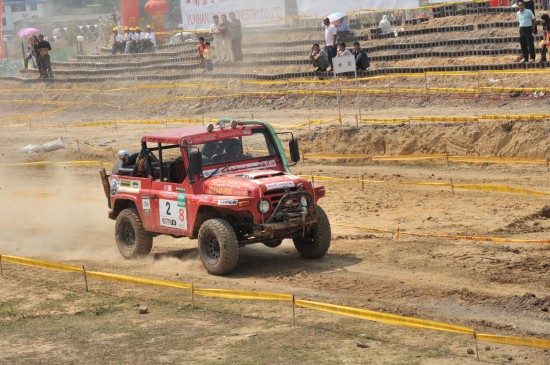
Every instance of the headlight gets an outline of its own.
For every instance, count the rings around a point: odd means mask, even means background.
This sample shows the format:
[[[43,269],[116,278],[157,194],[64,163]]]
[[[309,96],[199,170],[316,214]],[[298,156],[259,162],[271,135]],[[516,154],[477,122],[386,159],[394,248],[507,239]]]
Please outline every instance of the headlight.
[[[300,199],[300,204],[301,202],[302,207],[307,207],[308,205],[307,199],[306,196],[302,196]]]
[[[258,205],[258,209],[261,214],[265,214],[268,213],[271,207],[271,205],[269,201],[267,200],[261,199]]]

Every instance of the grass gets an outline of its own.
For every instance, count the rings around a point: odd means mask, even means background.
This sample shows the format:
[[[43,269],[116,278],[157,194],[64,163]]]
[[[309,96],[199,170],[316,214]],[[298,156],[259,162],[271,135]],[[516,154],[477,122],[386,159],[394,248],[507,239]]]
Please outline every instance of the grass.
[[[0,303],[0,316],[15,316],[15,312],[11,304],[7,303]]]

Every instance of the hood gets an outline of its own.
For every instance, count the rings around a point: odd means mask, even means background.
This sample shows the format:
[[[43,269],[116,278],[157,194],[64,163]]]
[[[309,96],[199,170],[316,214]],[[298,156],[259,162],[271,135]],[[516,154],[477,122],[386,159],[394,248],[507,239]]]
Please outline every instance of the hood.
[[[241,196],[248,196],[253,197],[258,196],[259,189],[261,188],[263,192],[282,189],[290,189],[295,187],[300,183],[307,183],[304,179],[281,171],[273,170],[254,170],[250,171],[215,176],[209,179],[204,184],[206,194]]]

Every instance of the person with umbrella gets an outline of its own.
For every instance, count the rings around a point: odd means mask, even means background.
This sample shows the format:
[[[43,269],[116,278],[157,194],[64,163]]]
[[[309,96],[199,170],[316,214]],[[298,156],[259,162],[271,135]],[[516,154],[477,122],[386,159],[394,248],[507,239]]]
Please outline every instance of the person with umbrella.
[[[27,56],[24,61],[24,68],[27,69],[29,64],[29,61],[32,61],[33,67],[33,68],[37,68],[37,65],[35,60],[36,58],[36,51],[35,46],[38,42],[38,38],[35,36],[29,38],[28,42],[27,51],[28,51]]]
[[[49,53],[51,50],[51,46],[49,42],[45,40],[43,35],[41,33],[39,36],[39,42],[37,46],[40,57],[41,69],[42,75],[41,73],[41,78],[53,78],[53,76],[50,59]]]
[[[330,19],[328,17],[324,19],[323,23],[325,27],[325,50],[328,56],[328,59],[331,69],[333,68],[332,58],[336,56],[337,52],[336,44],[337,40],[337,28],[332,24]]]

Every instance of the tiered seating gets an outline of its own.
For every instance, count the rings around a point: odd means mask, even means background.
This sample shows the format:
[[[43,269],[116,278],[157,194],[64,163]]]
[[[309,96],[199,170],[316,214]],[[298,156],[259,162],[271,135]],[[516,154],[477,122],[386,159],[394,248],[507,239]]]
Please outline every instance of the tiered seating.
[[[482,3],[468,3],[463,7],[455,5],[444,5],[434,9],[434,19],[407,26],[395,37],[395,33],[379,34],[377,27],[358,18],[349,19],[354,33],[354,38],[367,48],[373,68],[364,72],[362,76],[398,73],[433,71],[456,71],[499,70],[523,68],[541,68],[549,66],[542,64],[519,64],[512,61],[519,53],[516,21],[508,8],[490,8]],[[154,54],[111,55],[107,51],[100,55],[79,56],[76,62],[53,62],[54,73],[57,77],[47,82],[71,82],[115,80],[179,80],[200,77],[208,78],[263,79],[279,79],[314,76],[306,56],[313,42],[323,44],[323,29],[320,25],[321,19],[300,21],[291,26],[245,29],[243,41],[244,62],[216,64],[213,73],[203,74],[198,65],[196,45],[172,44],[159,46]],[[34,83],[37,74],[35,70],[22,70],[22,78]],[[418,58],[426,59],[426,65],[412,67],[406,62]],[[484,57],[485,61],[476,60],[476,57]],[[447,18],[439,19],[441,14]]]

